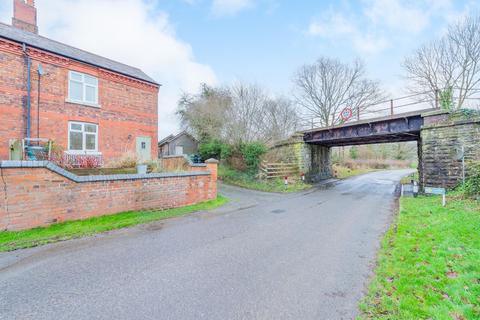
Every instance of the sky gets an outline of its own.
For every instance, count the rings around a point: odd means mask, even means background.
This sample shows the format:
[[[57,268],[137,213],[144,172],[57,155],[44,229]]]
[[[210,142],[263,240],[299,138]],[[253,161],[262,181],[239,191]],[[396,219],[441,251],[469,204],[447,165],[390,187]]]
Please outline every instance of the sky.
[[[358,58],[365,62],[369,78],[380,81],[383,88],[394,97],[402,94],[405,87],[404,73],[401,66],[403,59],[423,44],[442,36],[450,24],[467,15],[480,13],[480,2],[473,0],[339,0],[335,1],[237,0],[37,0],[39,31],[42,35],[139,68],[162,84],[159,96],[159,138],[179,131],[179,122],[175,114],[178,99],[183,92],[197,92],[201,84],[222,85],[238,81],[258,84],[268,89],[271,94],[289,96],[293,93],[292,77],[300,66],[314,62],[319,56],[329,56],[349,63]],[[0,0],[0,22],[11,23],[13,0]]]

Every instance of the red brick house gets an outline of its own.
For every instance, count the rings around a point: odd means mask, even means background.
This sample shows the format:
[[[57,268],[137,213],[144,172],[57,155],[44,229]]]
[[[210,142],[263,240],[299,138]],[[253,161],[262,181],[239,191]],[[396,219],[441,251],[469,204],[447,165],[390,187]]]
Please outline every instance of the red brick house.
[[[12,26],[0,23],[0,160],[16,159],[15,146],[26,138],[41,138],[53,140],[64,149],[67,155],[94,155],[103,158],[104,163],[119,157],[128,152],[135,153],[144,160],[157,157],[157,116],[159,84],[139,69],[72,47],[38,35],[36,12],[34,0],[14,0],[14,16],[12,20]]]

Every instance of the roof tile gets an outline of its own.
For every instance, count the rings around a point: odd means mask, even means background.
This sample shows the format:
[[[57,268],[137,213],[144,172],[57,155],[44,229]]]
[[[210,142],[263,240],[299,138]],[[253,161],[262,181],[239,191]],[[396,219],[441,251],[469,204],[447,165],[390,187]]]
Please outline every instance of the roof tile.
[[[127,76],[158,85],[158,83],[138,68],[132,67],[86,51],[61,43],[36,34],[22,30],[0,22],[0,37],[21,43],[69,58],[116,72]]]

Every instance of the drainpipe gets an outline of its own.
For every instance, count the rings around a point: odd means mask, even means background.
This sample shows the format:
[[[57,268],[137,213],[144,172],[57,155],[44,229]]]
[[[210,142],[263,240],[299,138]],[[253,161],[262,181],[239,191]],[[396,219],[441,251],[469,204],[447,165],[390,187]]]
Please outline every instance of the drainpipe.
[[[40,106],[41,86],[41,77],[46,74],[45,73],[43,69],[42,64],[39,64],[38,67],[37,72],[38,78],[38,82],[37,89],[38,87],[37,104],[37,139],[41,138],[40,137],[39,133],[40,127]],[[38,146],[40,142],[38,140]]]
[[[27,47],[25,43],[23,43],[23,50],[24,58],[26,62],[27,66],[27,113],[26,134],[26,138],[28,139],[30,138],[31,122],[31,63],[31,59],[27,52]],[[29,145],[31,141],[27,140],[27,145]]]

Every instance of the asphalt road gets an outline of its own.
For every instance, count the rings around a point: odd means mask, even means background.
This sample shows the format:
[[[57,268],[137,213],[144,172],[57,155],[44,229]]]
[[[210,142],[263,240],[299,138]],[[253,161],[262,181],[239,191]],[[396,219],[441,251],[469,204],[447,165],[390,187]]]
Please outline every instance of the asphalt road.
[[[201,212],[189,216],[83,239],[75,240],[32,249],[0,254],[0,319],[207,319],[211,320],[244,319],[353,319],[357,311],[357,304],[370,277],[382,234],[386,231],[393,214],[395,205],[395,186],[402,177],[412,170],[376,172],[335,183],[329,187],[319,187],[302,193],[286,195],[260,193],[224,186],[221,191],[232,199],[232,203],[212,212]]]

